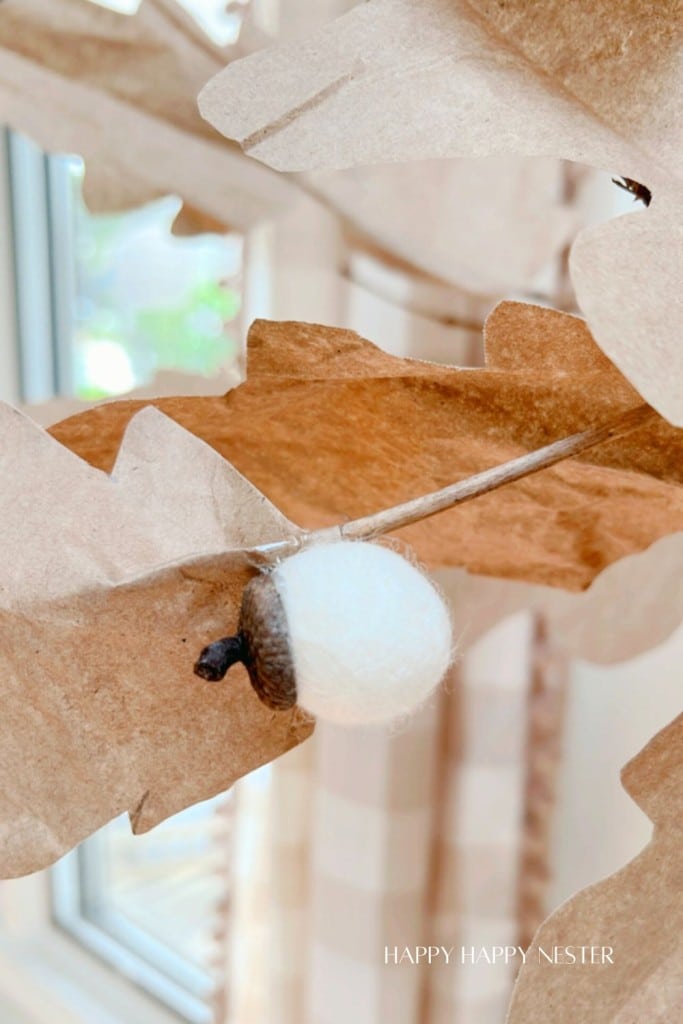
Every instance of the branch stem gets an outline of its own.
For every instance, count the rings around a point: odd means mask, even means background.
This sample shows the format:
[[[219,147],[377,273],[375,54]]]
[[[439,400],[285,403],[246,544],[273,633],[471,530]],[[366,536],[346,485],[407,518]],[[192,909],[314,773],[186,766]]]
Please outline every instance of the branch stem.
[[[344,540],[370,540],[427,518],[556,464],[597,446],[623,436],[656,420],[659,414],[644,403],[627,411],[608,423],[568,436],[536,450],[461,480],[442,489],[366,516],[341,524],[256,547],[246,552],[250,560],[259,565],[268,565],[314,543]]]

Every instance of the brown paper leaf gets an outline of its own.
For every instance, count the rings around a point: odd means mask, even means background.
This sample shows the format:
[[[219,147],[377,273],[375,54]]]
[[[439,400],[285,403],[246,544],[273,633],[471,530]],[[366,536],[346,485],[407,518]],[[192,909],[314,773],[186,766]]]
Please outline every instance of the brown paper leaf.
[[[682,127],[671,118],[680,104],[675,92],[681,27],[676,0],[665,0],[654,15],[650,4],[637,0],[618,9],[604,0],[567,5],[558,0],[547,0],[541,12],[520,0],[474,4],[461,0],[370,0],[306,38],[250,55],[222,70],[202,91],[199,106],[206,119],[256,157],[281,170],[309,170],[406,160],[512,152],[561,157],[610,169],[618,167],[638,181],[656,166],[660,182],[677,173]]]
[[[503,303],[489,316],[486,332],[488,367],[483,370],[463,370],[389,356],[351,332],[306,324],[256,322],[249,333],[248,381],[223,397],[164,399],[153,404],[213,446],[291,518],[308,528],[338,523],[413,498],[579,430],[609,421],[622,410],[638,405],[639,397],[595,346],[582,320],[547,309],[518,303]],[[607,566],[683,528],[682,435],[663,420],[546,471],[399,532],[429,566],[462,566],[474,572],[581,590]],[[124,402],[105,405],[53,426],[52,435],[89,461],[105,469],[111,466],[127,421],[142,403]]]
[[[296,528],[214,451],[150,407],[130,422],[110,478],[81,461],[16,411],[1,405],[2,463],[3,578],[0,593],[0,679],[4,707],[0,727],[0,773],[7,782],[0,797],[0,876],[21,875],[46,866],[111,818],[129,809],[135,831],[144,831],[184,807],[225,790],[240,776],[284,752],[311,733],[311,720],[299,711],[274,713],[259,701],[244,672],[237,672],[227,687],[201,683],[192,673],[197,652],[206,642],[235,628],[242,588],[254,572],[240,557],[240,548],[290,535]]]
[[[519,973],[507,1020],[509,1024],[615,1024],[670,1024],[683,1018],[683,935],[680,928],[683,911],[683,837],[681,829],[683,818],[683,714],[653,738],[643,751],[622,770],[623,786],[654,824],[653,839],[642,853],[616,874],[572,897],[542,925],[526,955],[526,962]],[[613,963],[577,963],[549,964],[540,951],[562,950],[572,945],[574,955],[581,955],[576,947],[611,947]]]
[[[511,153],[562,157],[624,174],[649,186],[655,195],[650,212],[622,219],[582,236],[571,263],[578,296],[599,345],[653,406],[675,423],[683,426],[683,356],[679,340],[682,307],[679,284],[683,263],[680,153],[683,148],[681,47],[683,27],[678,0],[653,5],[641,0],[618,6],[606,0],[549,0],[541,7],[520,1],[474,4],[466,0],[370,0],[306,39],[250,56],[221,71],[201,92],[200,107],[206,118],[250,154],[283,171],[338,168],[389,161]]]
[[[84,193],[87,204],[93,212],[114,211],[132,207],[170,193],[179,194],[187,204],[180,216],[180,230],[246,229],[263,218],[272,216],[292,203],[293,187],[224,142],[199,116],[195,98],[203,83],[224,65],[227,53],[214,45],[174,0],[144,0],[136,16],[126,16],[84,0],[5,0],[0,6],[0,120],[32,138],[50,152],[77,153],[87,161]]]

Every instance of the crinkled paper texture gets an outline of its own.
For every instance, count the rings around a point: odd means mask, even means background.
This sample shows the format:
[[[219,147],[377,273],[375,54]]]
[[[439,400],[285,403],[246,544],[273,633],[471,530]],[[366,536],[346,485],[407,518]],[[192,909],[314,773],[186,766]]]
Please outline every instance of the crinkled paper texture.
[[[212,445],[293,520],[307,528],[331,525],[406,501],[588,427],[605,423],[640,402],[637,394],[596,347],[581,319],[522,303],[502,303],[490,316],[486,327],[487,368],[464,370],[390,356],[352,332],[309,324],[256,321],[249,334],[248,381],[222,397],[159,400],[157,407]],[[604,568],[683,528],[683,434],[659,418],[654,423],[566,462],[398,532],[429,566],[458,566],[471,572],[577,590],[585,588]],[[51,428],[54,436],[95,465],[110,469],[127,421],[142,403],[121,402],[99,407]]]
[[[22,875],[46,866],[116,815],[130,810],[134,830],[142,833],[166,817],[228,788],[237,778],[289,749],[310,734],[311,720],[300,711],[274,712],[261,703],[240,666],[225,687],[203,683],[193,673],[193,663],[204,644],[235,629],[242,589],[254,572],[239,554],[243,547],[291,535],[297,529],[211,448],[150,407],[131,420],[110,477],[86,464],[13,409],[0,405],[2,554],[3,574],[0,592],[0,687],[3,711],[0,721],[0,877]]]
[[[622,870],[572,897],[540,927],[516,982],[507,1024],[636,1024],[670,1024],[683,1018],[683,886],[681,881],[683,872],[683,714],[658,734],[622,771],[623,787],[654,824],[653,838],[647,847]],[[613,947],[613,963],[549,964],[539,952],[570,946]]]
[[[278,169],[305,171],[455,156],[480,157],[507,153],[566,158],[628,176],[649,186],[654,196],[650,210],[620,218],[582,233],[573,249],[571,267],[578,298],[599,345],[652,406],[677,425],[683,425],[683,349],[680,344],[683,303],[680,282],[683,271],[683,203],[681,196],[683,25],[679,0],[654,4],[640,0],[618,5],[605,0],[547,0],[541,5],[518,0],[474,4],[467,0],[370,0],[307,38],[252,55],[221,71],[203,90],[199,103],[204,116],[224,134],[240,142],[246,152]]]

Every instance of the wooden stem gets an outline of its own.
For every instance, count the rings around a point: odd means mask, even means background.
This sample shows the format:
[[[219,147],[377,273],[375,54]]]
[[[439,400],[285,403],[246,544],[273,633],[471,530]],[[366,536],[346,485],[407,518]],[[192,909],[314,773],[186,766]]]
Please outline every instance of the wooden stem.
[[[659,415],[651,408],[644,404],[627,411],[609,423],[574,434],[531,452],[457,482],[442,489],[364,517],[332,527],[304,533],[284,540],[262,545],[244,552],[254,564],[268,565],[314,543],[341,540],[369,540],[425,519],[457,505],[542,470],[594,447],[622,436],[655,421]]]

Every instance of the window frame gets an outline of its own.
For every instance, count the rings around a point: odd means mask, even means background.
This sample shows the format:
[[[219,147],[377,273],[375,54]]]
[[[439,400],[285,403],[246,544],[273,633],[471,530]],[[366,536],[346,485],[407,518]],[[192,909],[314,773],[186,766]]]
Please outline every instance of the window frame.
[[[50,868],[50,898],[53,922],[89,951],[116,970],[119,974],[168,1007],[188,1024],[211,1024],[213,1017],[211,1006],[213,987],[210,974],[196,967],[122,914],[105,907],[96,909],[98,892],[105,855],[105,836],[99,831]]]
[[[0,994],[27,1024],[91,1024],[120,1024],[121,1020],[143,1021],[147,1024],[178,1024],[178,1015],[115,971],[56,924],[51,914],[50,885],[48,872],[39,872],[22,878],[2,881],[0,887]]]
[[[70,215],[68,161],[48,156],[28,138],[9,130],[6,134],[6,151],[5,158],[10,216],[16,336],[18,351],[19,393],[23,402],[34,403],[44,401],[61,394],[70,394],[72,381],[71,340],[74,324],[73,298],[75,291],[73,248],[73,221]]]

